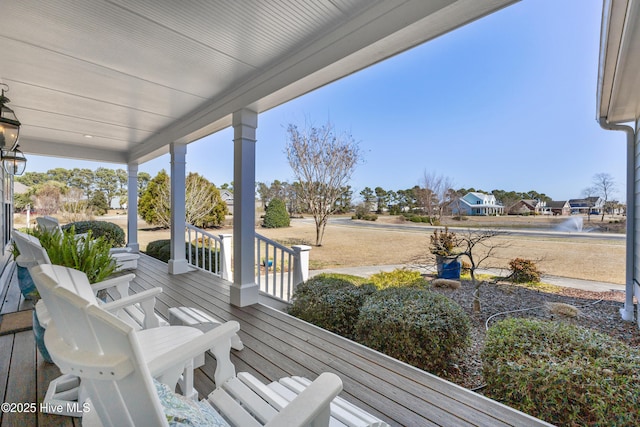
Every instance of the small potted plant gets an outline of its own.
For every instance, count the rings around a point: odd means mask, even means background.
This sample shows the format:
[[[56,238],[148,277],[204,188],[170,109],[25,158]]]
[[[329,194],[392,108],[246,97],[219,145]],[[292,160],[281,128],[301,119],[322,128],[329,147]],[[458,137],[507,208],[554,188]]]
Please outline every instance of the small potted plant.
[[[448,226],[443,229],[436,229],[430,237],[430,251],[436,258],[438,277],[450,279],[459,279],[460,275],[461,263],[456,259],[460,256],[457,252],[458,241],[455,233],[448,230]]]

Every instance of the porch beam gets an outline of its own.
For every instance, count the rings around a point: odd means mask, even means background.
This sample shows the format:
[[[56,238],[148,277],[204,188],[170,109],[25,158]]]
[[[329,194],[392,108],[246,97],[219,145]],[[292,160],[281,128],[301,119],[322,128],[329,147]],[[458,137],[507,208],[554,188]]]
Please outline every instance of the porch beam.
[[[246,108],[233,113],[232,120],[232,125],[234,129],[234,196],[233,237],[234,264],[233,280],[230,295],[232,305],[241,307],[257,303],[259,294],[259,288],[255,281],[255,170],[257,113]]]
[[[171,256],[168,264],[169,274],[181,274],[192,270],[186,259],[185,248],[186,208],[185,210],[186,194],[186,144],[181,144],[173,142],[170,146],[171,163],[170,172],[170,176],[171,196],[170,200],[171,218],[170,222],[171,230]]]
[[[138,211],[137,207],[138,199],[138,164],[134,163],[128,163],[128,176],[127,199],[127,246],[134,252],[139,252],[139,248],[137,228],[137,223]]]

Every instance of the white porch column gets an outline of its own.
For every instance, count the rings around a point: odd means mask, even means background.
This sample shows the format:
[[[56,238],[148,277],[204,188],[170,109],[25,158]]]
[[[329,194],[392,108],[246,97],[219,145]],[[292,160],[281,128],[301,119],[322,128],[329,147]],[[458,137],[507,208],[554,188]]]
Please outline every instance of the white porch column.
[[[130,163],[128,165],[127,204],[127,246],[134,252],[139,252],[139,248],[137,228],[137,223],[138,211],[137,207],[138,199],[138,164]]]
[[[233,240],[234,263],[233,282],[230,293],[231,304],[241,307],[257,303],[259,294],[259,288],[255,281],[255,151],[257,120],[257,113],[244,109],[233,113],[232,122],[234,130],[234,193]]]
[[[168,264],[170,274],[181,274],[192,270],[186,260],[185,247],[185,225],[186,212],[185,208],[186,192],[186,144],[178,144],[174,142],[170,145],[171,165],[170,177],[171,195],[171,257]]]

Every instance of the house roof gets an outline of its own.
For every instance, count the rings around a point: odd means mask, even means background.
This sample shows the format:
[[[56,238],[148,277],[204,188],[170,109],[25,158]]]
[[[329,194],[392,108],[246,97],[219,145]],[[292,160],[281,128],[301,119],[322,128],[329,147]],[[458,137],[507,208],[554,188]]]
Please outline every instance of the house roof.
[[[561,208],[568,207],[568,202],[566,201],[548,201],[546,205],[547,208]]]
[[[605,0],[603,7],[597,94],[597,118],[605,118],[608,123],[620,123],[632,121],[640,116],[640,76],[637,71],[640,67],[640,42],[640,33],[636,25],[640,19],[640,5],[636,2],[628,0]]]
[[[282,0],[277,2],[210,0],[173,1],[167,0],[87,0],[80,2],[69,0],[23,0],[3,2],[0,18],[0,37],[3,57],[0,81],[9,85],[10,106],[22,123],[20,137],[21,149],[27,153],[119,163],[141,163],[168,152],[170,142],[188,143],[231,125],[231,113],[242,108],[251,108],[259,113],[426,41],[513,3],[518,0]]]

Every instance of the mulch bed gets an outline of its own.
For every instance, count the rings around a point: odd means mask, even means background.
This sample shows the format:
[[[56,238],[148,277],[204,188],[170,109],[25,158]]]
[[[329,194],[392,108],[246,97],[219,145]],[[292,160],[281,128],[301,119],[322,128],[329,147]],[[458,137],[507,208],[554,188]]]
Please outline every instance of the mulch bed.
[[[481,313],[472,313],[473,289],[470,281],[463,281],[460,289],[432,288],[436,292],[443,294],[460,304],[469,315],[472,322],[472,344],[457,365],[453,366],[450,371],[441,376],[466,388],[475,389],[483,385],[481,353],[484,346],[487,320],[489,325],[506,317],[522,317],[566,322],[595,330],[623,341],[633,347],[640,349],[640,330],[636,322],[626,322],[622,320],[619,311],[624,305],[625,294],[618,291],[602,292],[593,292],[570,288],[556,287],[545,287],[541,290],[506,282],[500,283],[484,283],[481,287],[480,295],[481,301]],[[549,309],[548,303],[562,303],[571,305],[579,308],[579,314],[575,317],[568,317],[552,313]]]

